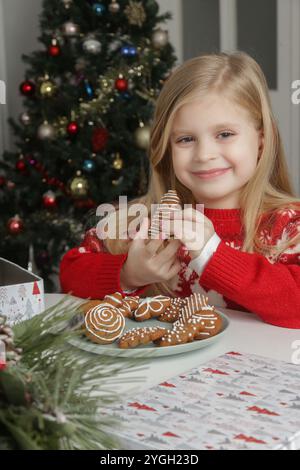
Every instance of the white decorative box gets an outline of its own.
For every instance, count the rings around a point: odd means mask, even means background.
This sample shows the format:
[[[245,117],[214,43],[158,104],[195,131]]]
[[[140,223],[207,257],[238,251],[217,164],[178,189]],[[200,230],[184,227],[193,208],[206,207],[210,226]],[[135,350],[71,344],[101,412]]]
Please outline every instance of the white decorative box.
[[[6,315],[9,325],[12,325],[28,319],[40,313],[45,310],[44,297],[44,288],[43,279],[10,261],[0,257],[0,314]]]
[[[300,449],[300,371],[299,366],[259,356],[232,351],[187,372],[174,377],[131,398],[126,398],[120,403],[108,407],[101,413],[118,418],[120,427],[114,432],[114,437],[119,439],[123,449],[170,450],[255,450]]]

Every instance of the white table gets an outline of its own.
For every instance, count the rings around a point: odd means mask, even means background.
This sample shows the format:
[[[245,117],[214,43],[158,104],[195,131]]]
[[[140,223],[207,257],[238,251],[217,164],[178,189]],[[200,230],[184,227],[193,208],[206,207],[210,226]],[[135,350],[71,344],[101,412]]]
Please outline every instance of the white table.
[[[118,387],[119,391],[130,394],[160,383],[174,376],[187,371],[218,356],[230,351],[235,351],[260,355],[292,363],[292,355],[294,351],[292,347],[293,342],[297,340],[300,341],[300,330],[281,328],[263,323],[256,315],[240,311],[231,310],[222,308],[221,310],[230,318],[230,324],[226,334],[222,337],[218,343],[207,348],[185,354],[181,354],[172,356],[153,358],[153,360],[147,360],[147,367],[141,372],[139,372],[140,382],[132,384],[137,376],[137,372],[130,371],[126,373],[127,383],[120,383]],[[45,299],[47,308],[55,304],[65,296],[62,294],[46,294]]]

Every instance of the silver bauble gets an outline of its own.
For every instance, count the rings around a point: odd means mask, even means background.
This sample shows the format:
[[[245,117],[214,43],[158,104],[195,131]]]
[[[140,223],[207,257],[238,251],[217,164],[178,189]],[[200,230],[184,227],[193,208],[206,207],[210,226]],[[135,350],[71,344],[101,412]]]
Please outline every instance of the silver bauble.
[[[143,126],[145,127],[140,127],[136,130],[134,135],[135,143],[137,147],[143,150],[147,150],[149,146],[150,142],[150,127],[148,126]]]
[[[169,40],[168,35],[168,31],[163,30],[160,28],[159,28],[155,30],[152,36],[152,42],[153,46],[157,49],[160,49],[166,46]]]
[[[89,38],[83,41],[83,48],[85,52],[92,54],[98,54],[101,52],[102,48],[102,47],[101,43],[97,40],[93,38]]]
[[[37,135],[40,140],[50,140],[54,138],[55,136],[55,130],[53,126],[47,122],[45,120],[45,122],[41,124],[38,128],[37,133]]]
[[[108,8],[110,12],[114,14],[119,12],[120,10],[120,4],[115,0],[111,0],[113,1],[109,4]]]
[[[80,29],[78,25],[70,21],[66,21],[62,26],[62,32],[65,36],[69,36],[70,37],[78,35],[80,31]]]

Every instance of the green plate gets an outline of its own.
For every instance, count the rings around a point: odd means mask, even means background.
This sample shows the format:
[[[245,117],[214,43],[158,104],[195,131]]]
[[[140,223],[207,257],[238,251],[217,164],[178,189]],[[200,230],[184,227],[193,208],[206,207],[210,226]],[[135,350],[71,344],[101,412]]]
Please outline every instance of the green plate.
[[[118,347],[117,342],[107,345],[102,345],[96,344],[90,341],[84,336],[76,338],[73,338],[68,342],[75,347],[94,354],[119,357],[140,358],[149,358],[173,355],[189,352],[207,347],[218,342],[225,333],[229,325],[229,318],[223,313],[216,309],[216,311],[222,316],[223,322],[223,327],[219,334],[213,337],[192,342],[180,345],[159,347],[151,343],[130,349],[122,349]],[[140,327],[159,326],[168,329],[172,329],[172,323],[161,322],[155,319],[142,322],[137,322],[133,320],[126,318],[125,332],[130,329]]]

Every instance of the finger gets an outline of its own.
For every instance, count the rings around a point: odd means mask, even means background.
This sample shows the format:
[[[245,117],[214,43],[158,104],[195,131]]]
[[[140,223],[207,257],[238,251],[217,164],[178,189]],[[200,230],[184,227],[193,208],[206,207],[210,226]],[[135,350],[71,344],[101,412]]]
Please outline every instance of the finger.
[[[172,279],[180,270],[181,269],[181,265],[180,261],[176,259],[176,260],[170,267],[168,271],[169,280],[170,279]]]
[[[147,243],[146,247],[146,251],[148,252],[150,256],[154,256],[162,245],[163,245],[164,241],[163,239],[159,240],[151,240]]]
[[[167,261],[174,257],[177,253],[177,252],[181,245],[181,242],[178,240],[173,240],[168,242],[167,246],[157,255],[157,262],[160,263],[160,262],[163,264]]]

